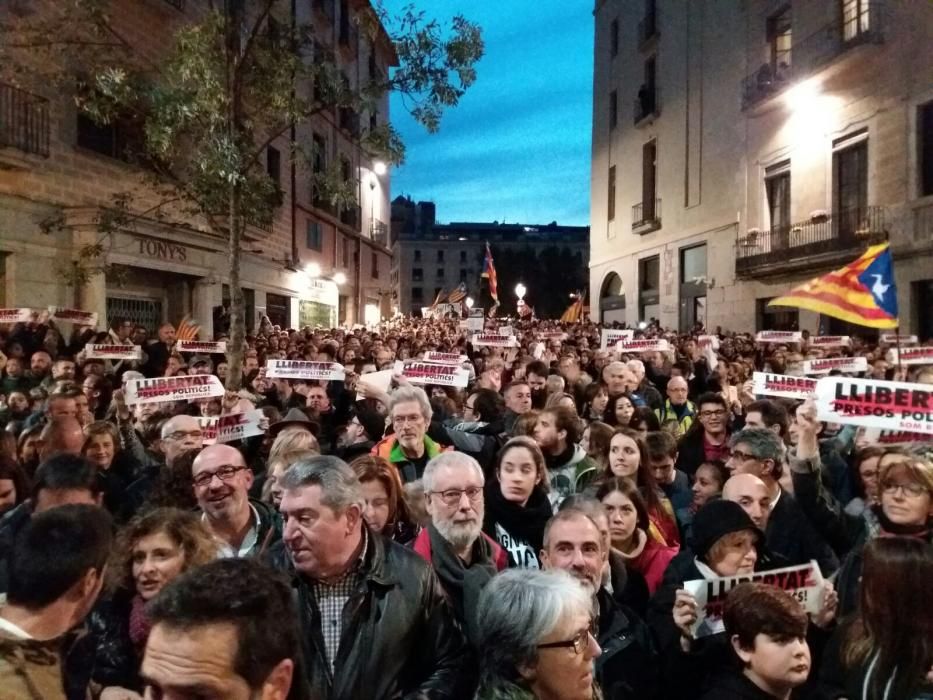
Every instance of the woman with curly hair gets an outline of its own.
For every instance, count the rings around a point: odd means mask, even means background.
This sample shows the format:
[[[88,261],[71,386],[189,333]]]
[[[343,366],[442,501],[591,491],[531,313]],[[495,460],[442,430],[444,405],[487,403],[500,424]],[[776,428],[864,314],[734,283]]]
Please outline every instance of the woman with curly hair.
[[[400,544],[408,544],[414,540],[420,529],[415,522],[409,510],[397,469],[383,457],[367,455],[353,460],[349,465],[360,481],[365,502],[363,516],[371,530],[382,534]]]
[[[218,545],[196,514],[172,508],[158,508],[146,512],[132,519],[119,535],[108,569],[110,594],[99,602],[89,618],[88,627],[93,660],[90,672],[91,686],[111,695],[142,693],[143,683],[139,676],[139,669],[150,626],[145,613],[145,604],[154,597],[171,581],[189,569],[208,563],[217,557]]]

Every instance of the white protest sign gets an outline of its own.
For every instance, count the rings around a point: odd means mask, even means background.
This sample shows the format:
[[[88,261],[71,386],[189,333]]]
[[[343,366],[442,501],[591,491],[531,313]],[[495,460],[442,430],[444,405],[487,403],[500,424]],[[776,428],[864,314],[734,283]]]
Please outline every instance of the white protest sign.
[[[198,375],[171,377],[165,377],[131,380],[126,383],[125,390],[125,398],[127,405],[175,401],[192,401],[200,399],[223,396],[225,392],[224,387],[219,378],[214,375]]]
[[[469,324],[469,320],[462,320],[458,322],[458,328],[461,330],[469,330],[470,326]]]
[[[933,433],[933,386],[920,384],[836,376],[818,379],[816,391],[816,404],[819,420],[824,421],[902,431]]]
[[[503,325],[505,326],[500,326],[497,332],[501,335],[506,335],[508,336],[513,335],[513,331],[512,326],[508,325]]]
[[[142,350],[141,346],[133,345],[111,344],[89,344],[85,346],[85,358],[90,359],[121,360],[142,360]]]
[[[842,358],[823,358],[810,360],[802,362],[802,372],[806,375],[812,375],[827,374],[832,371],[836,370],[847,373],[865,372],[868,368],[868,363],[866,357],[844,357]]]
[[[300,360],[281,360],[273,359],[266,362],[266,377],[277,379],[299,379],[328,381],[345,379],[345,368],[338,363],[332,362],[304,361]]]
[[[871,428],[859,427],[860,434],[867,442],[868,444],[888,447],[891,446],[911,446],[920,443],[928,443],[933,442],[933,435],[929,434],[906,431],[884,430],[877,428]]]
[[[518,343],[515,336],[507,335],[503,335],[496,333],[479,333],[472,336],[471,341],[474,346],[499,347],[516,347]]]
[[[812,347],[849,347],[851,344],[850,336],[811,336],[809,339],[809,345]]]
[[[566,340],[568,336],[565,332],[561,331],[544,331],[538,333],[538,337],[542,339],[547,341],[554,340],[561,341]]]
[[[265,431],[259,426],[265,415],[259,409],[242,413],[236,413],[210,417],[206,425],[202,421],[203,444],[226,443],[254,436],[263,435]]]
[[[655,338],[653,339],[641,339],[621,340],[617,342],[616,347],[619,352],[645,352],[656,351],[665,352],[670,350],[670,346],[667,340],[663,338]]]
[[[697,618],[692,630],[695,637],[699,638],[723,631],[722,617],[726,598],[731,590],[742,583],[755,582],[774,586],[788,593],[799,602],[807,613],[814,614],[818,613],[822,604],[824,580],[816,560],[808,564],[730,577],[686,581],[682,587],[695,597],[697,605]]]
[[[180,352],[185,352],[209,354],[226,354],[226,341],[207,341],[185,340],[178,340],[176,344],[175,349]]]
[[[880,335],[880,342],[886,344],[897,344],[898,340],[902,344],[915,344],[919,342],[917,335],[903,335],[899,336],[895,333],[884,333]]]
[[[697,339],[697,344],[701,347],[705,347],[710,346],[714,350],[718,350],[720,346],[720,342],[718,336],[712,335],[699,335]]]
[[[463,368],[415,360],[396,361],[395,366],[395,374],[400,374],[413,384],[432,384],[444,386],[466,387],[469,381],[469,371]]]
[[[933,364],[933,346],[921,346],[923,347],[903,348],[899,350],[895,348],[888,350],[887,357],[888,361],[892,363],[906,365]]]
[[[32,318],[33,311],[29,308],[0,308],[0,324],[13,323],[28,323]]]
[[[757,396],[772,396],[796,399],[807,399],[816,388],[817,380],[804,377],[799,377],[762,372],[753,372],[753,388],[752,393]]]
[[[601,338],[600,349],[605,350],[615,346],[620,340],[631,340],[634,336],[634,329],[602,329],[601,334]]]
[[[98,317],[97,312],[91,312],[54,306],[49,306],[48,309],[51,320],[70,323],[78,325],[97,327]]]
[[[797,331],[759,331],[756,336],[756,342],[761,343],[797,343],[802,341],[802,333]]]
[[[442,364],[452,366],[458,366],[469,359],[465,355],[461,355],[458,353],[450,353],[435,351],[426,351],[424,357],[424,361],[438,364]]]
[[[388,393],[392,381],[393,369],[389,369],[380,371],[368,373],[360,376],[357,385],[358,390],[361,383],[366,384],[378,391],[384,393]],[[367,399],[365,395],[357,390],[356,401]]]

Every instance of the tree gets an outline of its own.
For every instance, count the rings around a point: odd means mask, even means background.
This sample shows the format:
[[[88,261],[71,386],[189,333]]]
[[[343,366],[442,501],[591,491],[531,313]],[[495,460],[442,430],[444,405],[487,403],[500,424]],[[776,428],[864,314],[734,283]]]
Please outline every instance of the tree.
[[[365,110],[391,91],[400,92],[408,112],[430,132],[438,130],[444,110],[455,105],[476,78],[475,65],[484,52],[480,28],[458,14],[448,29],[411,6],[391,17],[379,3],[358,13],[355,30],[375,45],[392,45],[400,63],[389,75],[378,73],[360,86],[351,87],[311,24],[297,21],[291,0],[204,0],[157,58],[142,53],[125,38],[109,0],[56,0],[43,5],[40,12],[9,12],[0,23],[0,66],[16,84],[51,83],[72,94],[79,108],[97,123],[132,123],[137,138],[127,146],[125,157],[143,166],[145,186],[132,192],[118,192],[96,221],[102,237],[143,217],[155,217],[169,224],[197,226],[227,239],[228,279],[231,292],[228,389],[239,389],[245,344],[245,310],[239,270],[246,223],[269,223],[282,194],[261,163],[267,147],[278,139],[288,139],[288,157],[309,170],[315,159],[313,144],[303,143],[294,129],[324,110]],[[356,204],[355,186],[337,162],[325,171],[312,174],[316,197],[340,209]],[[391,125],[380,125],[361,134],[361,146],[372,155],[398,165],[404,158],[404,145]],[[107,265],[100,240],[78,254],[72,268],[75,285]]]

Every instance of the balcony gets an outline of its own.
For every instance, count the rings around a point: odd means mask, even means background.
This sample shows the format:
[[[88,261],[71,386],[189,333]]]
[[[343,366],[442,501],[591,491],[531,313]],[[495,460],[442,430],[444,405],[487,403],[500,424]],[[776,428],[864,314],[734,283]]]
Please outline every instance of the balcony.
[[[360,119],[359,114],[351,107],[340,107],[338,110],[338,120],[339,128],[346,132],[356,140],[361,136]]]
[[[30,93],[8,84],[0,83],[0,148],[13,148],[25,153],[48,157],[50,129],[49,122],[49,103],[47,99]]]
[[[638,25],[638,48],[642,51],[647,50],[659,36],[657,21],[657,11],[646,14]]]
[[[650,122],[660,114],[660,104],[659,89],[657,85],[650,86],[646,85],[642,85],[633,103],[633,122],[635,126]]]
[[[345,225],[352,228],[357,232],[361,232],[361,209],[359,205],[355,205],[342,210],[339,217],[340,222]]]
[[[632,232],[638,235],[643,235],[657,230],[661,228],[661,198],[649,200],[637,204],[632,207]]]
[[[384,247],[388,247],[388,227],[385,222],[379,221],[373,221],[372,226],[371,237],[374,242]]]
[[[762,65],[742,80],[742,110],[748,110],[761,102],[808,77],[816,71],[857,46],[882,43],[884,39],[883,32],[883,3],[870,3],[860,11],[824,26],[816,32],[798,42],[794,42],[789,50],[784,52],[773,61]]]
[[[875,205],[825,214],[815,213],[808,221],[763,231],[752,229],[742,235],[737,234],[736,257],[736,277],[743,278],[774,276],[828,266],[834,263],[848,261],[867,246],[887,239],[884,208]]]

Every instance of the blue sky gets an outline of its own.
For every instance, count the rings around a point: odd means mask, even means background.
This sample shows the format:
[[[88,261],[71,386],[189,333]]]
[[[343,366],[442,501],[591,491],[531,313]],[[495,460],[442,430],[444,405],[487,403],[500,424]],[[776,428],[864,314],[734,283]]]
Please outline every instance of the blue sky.
[[[421,0],[416,4],[430,16],[445,21],[459,12],[482,27],[487,52],[477,67],[478,78],[457,107],[445,113],[439,133],[431,135],[409,117],[398,97],[392,96],[391,119],[406,141],[406,163],[392,172],[392,196],[409,195],[414,199],[435,201],[438,221],[500,221],[543,224],[552,221],[569,225],[588,225],[591,133],[593,34],[592,2],[585,0],[481,0],[472,3],[450,0]],[[384,0],[390,14],[408,4],[411,0]]]

